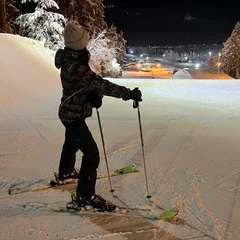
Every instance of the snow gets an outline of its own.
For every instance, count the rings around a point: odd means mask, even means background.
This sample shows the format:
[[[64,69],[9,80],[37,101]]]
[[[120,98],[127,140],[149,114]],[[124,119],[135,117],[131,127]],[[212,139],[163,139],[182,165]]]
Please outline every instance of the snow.
[[[119,240],[130,239],[170,239],[233,240],[240,239],[240,151],[239,147],[240,113],[240,80],[183,79],[183,71],[179,72],[179,78],[159,79],[108,79],[131,88],[138,87],[142,90],[144,100],[140,104],[141,119],[142,123],[148,187],[154,204],[168,209],[176,208],[181,209],[175,221],[151,221],[137,217],[111,216],[77,216],[72,214],[52,212],[46,206],[63,206],[70,200],[69,192],[52,189],[15,195],[8,195],[8,188],[16,186],[23,187],[39,179],[50,177],[57,168],[64,137],[64,129],[56,115],[61,96],[61,88],[58,70],[54,66],[54,52],[43,47],[43,43],[19,36],[0,34],[0,124],[0,177],[1,181],[0,190],[0,220],[1,240],[18,239],[115,239]],[[136,208],[146,206],[146,182],[143,165],[143,159],[139,131],[137,110],[132,108],[132,101],[125,102],[119,99],[104,97],[103,105],[99,110],[101,118],[109,166],[110,170],[133,163],[137,165],[138,172],[111,178],[114,194],[110,192],[108,179],[97,180],[97,193],[118,205]],[[106,172],[106,168],[96,112],[87,122],[98,144],[102,160],[99,167],[99,174]],[[80,164],[81,156],[79,151],[77,158],[77,169]]]
[[[190,73],[186,70],[185,69],[181,69],[179,70],[174,74],[172,78],[177,79],[192,79],[192,77]]]

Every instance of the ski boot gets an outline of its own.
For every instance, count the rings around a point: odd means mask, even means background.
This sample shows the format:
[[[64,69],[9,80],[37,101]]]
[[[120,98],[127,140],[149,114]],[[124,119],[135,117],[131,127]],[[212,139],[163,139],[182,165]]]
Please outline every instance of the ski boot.
[[[87,206],[91,206],[90,207],[99,211],[106,212],[104,211],[110,212],[115,210],[117,206],[107,201],[99,195],[96,194],[89,198],[85,197],[83,197],[75,196],[75,194],[71,194],[72,202],[68,203],[67,205],[67,209],[81,210],[81,208],[85,208],[83,209],[88,210]]]
[[[51,179],[50,184],[52,186],[56,186],[65,184],[70,183],[76,182],[79,177],[79,172],[74,169],[73,171],[69,173],[65,173],[60,171],[59,173],[55,172],[54,171],[54,175],[55,179]]]

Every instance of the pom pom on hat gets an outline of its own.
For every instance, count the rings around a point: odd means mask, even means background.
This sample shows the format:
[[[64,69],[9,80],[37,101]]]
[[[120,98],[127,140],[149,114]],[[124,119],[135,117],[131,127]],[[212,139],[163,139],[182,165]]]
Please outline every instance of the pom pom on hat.
[[[78,27],[72,22],[70,22],[65,26],[63,34],[65,47],[77,51],[81,50],[87,47],[89,40],[89,35],[87,31],[82,28],[84,27]]]

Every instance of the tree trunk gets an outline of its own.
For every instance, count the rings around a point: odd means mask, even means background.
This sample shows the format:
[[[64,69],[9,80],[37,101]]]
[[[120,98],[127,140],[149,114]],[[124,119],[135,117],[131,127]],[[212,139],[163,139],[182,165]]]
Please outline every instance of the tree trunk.
[[[7,28],[6,19],[6,11],[5,4],[5,0],[0,0],[0,33],[2,33],[6,32]]]

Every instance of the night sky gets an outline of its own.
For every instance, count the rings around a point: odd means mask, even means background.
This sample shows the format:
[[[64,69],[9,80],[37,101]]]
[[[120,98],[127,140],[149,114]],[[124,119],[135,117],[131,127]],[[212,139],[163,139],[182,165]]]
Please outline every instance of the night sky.
[[[187,13],[185,12],[190,12],[191,15],[200,18],[219,19],[223,19],[228,22],[236,24],[240,19],[240,8],[236,1],[233,3],[230,1],[226,1],[221,4],[219,0],[216,4],[210,1],[193,0],[191,1],[175,1],[163,0],[165,1],[157,0],[104,0],[104,5],[121,3],[127,6],[131,5],[131,4],[151,6],[152,4],[153,8],[158,9],[160,13],[167,11],[181,15]],[[208,4],[209,1],[211,5]]]
[[[240,22],[240,7],[236,6],[236,3],[233,4],[229,1],[224,2],[224,4],[217,3],[212,3],[209,5],[200,0],[184,1],[164,0],[166,1],[154,0],[104,0],[106,21],[109,25],[114,24],[119,30],[123,31],[125,38],[129,44],[151,45],[156,44],[186,44],[209,43],[221,43],[229,37],[238,20]],[[193,21],[186,21],[185,16],[189,11]],[[115,8],[110,8],[111,4]]]
[[[240,7],[236,6],[236,3],[231,4],[230,0],[226,1],[222,5],[219,1],[217,4],[210,1],[212,5],[207,5],[206,2],[199,0],[185,1],[163,0],[165,1],[155,0],[104,0],[103,4],[106,6],[105,13],[106,21],[108,25],[114,24],[118,29],[122,31],[126,40],[128,45],[162,45],[171,44],[176,45],[180,44],[184,45],[193,44],[222,44],[231,34],[237,22],[240,21]],[[189,21],[185,20],[186,13],[189,13],[192,19]]]

